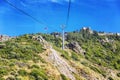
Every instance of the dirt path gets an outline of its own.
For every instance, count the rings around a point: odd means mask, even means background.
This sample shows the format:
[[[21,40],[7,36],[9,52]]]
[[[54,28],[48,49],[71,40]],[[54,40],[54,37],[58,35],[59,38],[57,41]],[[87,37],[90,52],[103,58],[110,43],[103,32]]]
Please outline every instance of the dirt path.
[[[76,70],[69,65],[64,59],[59,56],[57,51],[56,51],[52,48],[50,48],[51,52],[52,52],[49,56],[49,60],[57,67],[61,74],[63,74],[72,80],[76,80],[72,73],[76,73]]]
[[[71,73],[76,73],[77,72],[76,69],[72,68],[65,60],[66,59],[63,59],[59,54],[58,56],[58,52],[54,50],[50,44],[41,37],[43,36],[38,36],[34,38],[44,45],[44,48],[48,50],[49,48],[50,51],[47,57],[48,58],[48,62],[52,64],[57,68],[60,73],[65,75],[67,77],[72,80],[76,80],[73,74]]]

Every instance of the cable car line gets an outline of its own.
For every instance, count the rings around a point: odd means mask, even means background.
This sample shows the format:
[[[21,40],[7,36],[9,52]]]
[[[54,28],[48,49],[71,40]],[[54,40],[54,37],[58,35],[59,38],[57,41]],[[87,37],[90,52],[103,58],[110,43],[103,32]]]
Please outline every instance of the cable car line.
[[[34,17],[28,13],[17,7],[7,0],[4,0],[5,2],[11,6],[19,11],[25,15],[29,17],[43,26],[47,26],[45,24]]]
[[[68,26],[69,19],[70,13],[71,4],[71,0],[69,0],[68,9],[66,22],[66,26]]]

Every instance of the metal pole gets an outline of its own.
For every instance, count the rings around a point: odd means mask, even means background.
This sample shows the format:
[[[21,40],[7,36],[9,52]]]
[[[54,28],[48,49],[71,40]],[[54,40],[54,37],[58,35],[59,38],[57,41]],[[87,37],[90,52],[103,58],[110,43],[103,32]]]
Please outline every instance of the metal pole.
[[[64,34],[64,30],[65,26],[63,25],[61,26],[62,30],[62,50],[64,50],[64,39],[65,41],[64,36],[65,38]]]

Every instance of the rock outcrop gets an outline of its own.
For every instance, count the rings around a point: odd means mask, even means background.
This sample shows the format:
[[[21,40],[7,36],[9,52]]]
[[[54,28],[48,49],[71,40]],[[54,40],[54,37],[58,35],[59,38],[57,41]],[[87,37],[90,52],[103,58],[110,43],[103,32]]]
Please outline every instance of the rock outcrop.
[[[68,47],[68,48],[76,52],[76,53],[80,53],[85,54],[85,50],[83,50],[79,44],[77,43],[79,42],[71,42],[67,45]]]

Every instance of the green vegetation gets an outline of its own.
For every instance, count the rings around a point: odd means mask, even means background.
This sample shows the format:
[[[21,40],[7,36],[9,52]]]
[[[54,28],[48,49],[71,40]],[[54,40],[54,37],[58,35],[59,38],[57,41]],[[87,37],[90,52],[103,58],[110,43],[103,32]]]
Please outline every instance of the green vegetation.
[[[62,45],[62,39],[61,41],[60,37],[55,37],[55,35],[45,34],[41,34],[45,40],[54,44],[55,46],[60,48]]]
[[[20,70],[18,71],[19,75],[24,76],[26,76],[28,73],[24,70]]]
[[[70,80],[63,74],[61,74],[62,80]]]
[[[93,66],[89,66],[90,68],[96,72],[97,72],[101,74],[105,77],[106,77],[106,72],[101,69],[98,68]]]
[[[117,76],[120,77],[120,73],[117,73]]]
[[[38,57],[38,56],[36,55],[40,53],[44,51],[43,50],[42,46],[39,42],[32,40],[31,36],[25,35],[23,36],[21,36],[15,39],[13,39],[9,41],[5,42],[6,46],[4,48],[0,49],[1,58],[8,59],[14,59],[25,60],[29,60],[34,59]]]
[[[74,52],[71,53],[71,58],[76,61],[79,61],[80,59],[80,55],[79,55]]]
[[[115,80],[111,77],[109,77],[108,80]]]
[[[53,42],[54,47],[54,49],[60,52],[61,54],[62,52],[61,56],[68,60],[80,61],[81,58],[85,58],[86,59],[90,62],[80,62],[84,65],[88,67],[94,71],[104,76],[104,77],[108,76],[106,75],[106,71],[101,67],[105,67],[109,69],[113,69],[120,70],[120,57],[119,59],[120,53],[119,55],[120,51],[120,36],[116,35],[107,35],[99,36],[97,31],[93,31],[93,33],[90,32],[90,29],[84,30],[83,29],[79,31],[68,32],[66,36],[66,43],[65,43],[66,45],[69,44],[69,43],[75,41],[73,42],[78,42],[78,43],[82,48],[83,49],[86,51],[84,55],[84,56],[78,53],[72,52],[71,51],[71,55],[67,53],[65,49],[65,51],[62,51],[57,45],[59,45],[61,45],[60,41],[56,46],[56,44],[54,44],[55,41],[54,39],[55,37],[52,35],[51,35],[48,37],[50,38],[50,36],[53,37],[52,41],[51,39],[47,40],[49,39],[44,38],[48,41],[50,41],[52,44]],[[109,79],[110,80],[112,80],[111,76]],[[91,64],[89,63],[92,62],[91,63],[93,64]],[[96,65],[98,66],[95,66]]]
[[[63,51],[63,50],[58,48],[54,46],[54,49],[61,53],[61,56],[66,59],[69,60],[70,60],[70,57],[68,52],[67,51]]]
[[[120,66],[120,57],[119,59],[120,53],[120,36],[114,35],[107,35],[99,36],[97,31],[93,31],[93,33],[91,33],[89,29],[83,30],[83,29],[79,31],[69,32],[68,32],[66,36],[65,47],[67,47],[67,49],[63,50],[61,49],[62,43],[62,39],[59,33],[43,34],[40,33],[36,34],[26,34],[13,39],[11,39],[5,42],[0,42],[0,80],[7,80],[5,79],[12,80],[59,80],[59,78],[62,78],[64,80],[70,80],[66,76],[60,73],[59,75],[55,73],[54,72],[51,68],[53,68],[52,64],[50,64],[42,57],[45,57],[49,55],[49,49],[44,49],[42,43],[34,39],[33,40],[33,36],[38,36],[39,34],[42,35],[43,38],[52,45],[54,49],[60,53],[60,56],[66,60],[70,66],[75,67],[75,69],[77,69],[79,74],[72,73],[76,78],[81,80],[88,79],[89,75],[88,74],[92,73],[92,71],[96,73],[109,80],[113,80],[113,78],[111,75],[110,77],[106,74],[110,74],[107,72],[107,68],[108,70],[110,69],[111,71],[114,70],[117,72],[115,73],[117,77],[120,77],[120,72],[119,74]],[[85,50],[85,53],[77,53],[69,49],[68,43],[69,44],[74,41],[78,43],[80,47],[84,50]],[[45,55],[41,53],[43,53],[44,51]],[[87,73],[87,70],[91,70],[89,71]],[[85,71],[86,68],[86,73],[84,73]],[[49,68],[48,66],[49,64]]]
[[[5,68],[0,68],[0,77],[3,77],[3,75],[7,75],[8,74],[8,70]]]
[[[29,76],[30,73],[32,75],[33,73],[32,71],[31,73],[26,71],[27,70],[22,69],[25,67],[31,69],[33,68],[37,68],[36,69],[40,67],[36,65],[36,66],[34,65],[30,68],[29,68],[30,66],[29,64],[28,66],[28,61],[33,61],[35,63],[41,61],[42,63],[46,63],[45,62],[39,55],[40,54],[44,51],[43,46],[37,41],[32,39],[32,36],[34,35],[30,35],[26,34],[27,35],[20,36],[14,39],[12,39],[8,41],[2,43],[0,44],[5,44],[3,48],[2,46],[0,49],[0,78],[1,76],[0,80],[4,79],[3,77],[8,75],[10,74],[14,76],[8,76],[7,79],[12,80],[19,80],[19,78],[16,78],[20,76],[26,77]],[[41,76],[44,80],[44,78],[46,79],[44,75],[45,75],[44,73],[40,73],[38,74],[43,76]],[[19,68],[16,68],[17,67]]]
[[[35,78],[35,80],[48,80],[47,76],[45,75],[47,75],[43,70],[39,69],[33,69],[31,73],[29,74]]]
[[[65,39],[69,42],[74,41],[78,42],[81,47],[86,51],[85,58],[90,61],[101,66],[103,66],[116,69],[119,70],[120,70],[120,62],[119,64],[120,60],[119,58],[120,54],[119,55],[120,51],[120,37],[116,35],[101,36],[100,37],[96,31],[93,31],[92,35],[89,30],[81,30],[79,31],[69,32],[67,36],[66,35],[67,39]]]

